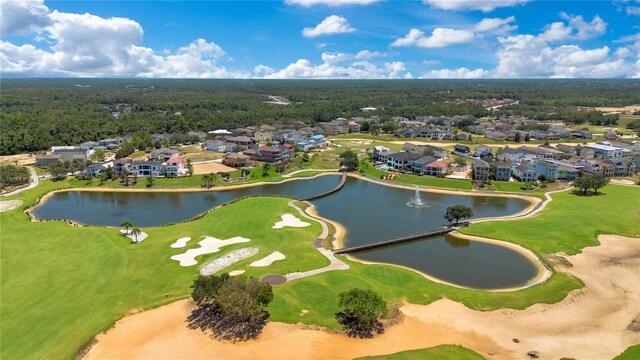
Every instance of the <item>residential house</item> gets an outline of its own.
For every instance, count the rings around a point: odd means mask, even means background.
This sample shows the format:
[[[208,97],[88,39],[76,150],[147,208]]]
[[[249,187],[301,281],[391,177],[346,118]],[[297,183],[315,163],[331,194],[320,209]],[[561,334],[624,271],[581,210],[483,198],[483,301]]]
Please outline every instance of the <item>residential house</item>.
[[[101,175],[103,173],[107,171],[107,167],[103,164],[101,163],[93,163],[87,166],[86,165],[84,172],[88,175],[93,177],[97,177]]]
[[[437,160],[438,159],[427,157],[421,157],[421,158],[414,160],[413,159],[410,163],[410,167],[412,172],[418,174],[424,174],[427,165]]]
[[[561,151],[565,154],[572,155],[572,156],[577,154],[575,146],[562,144],[558,144],[557,146],[556,144],[556,148]]]
[[[263,130],[259,130],[255,132],[254,137],[255,139],[259,141],[268,142],[272,141],[273,137],[273,132],[271,131]]]
[[[61,161],[61,156],[57,154],[47,154],[45,155],[36,155],[36,166],[41,167],[46,167],[59,161]]]
[[[521,163],[513,168],[513,174],[515,178],[522,182],[533,182],[537,181],[538,177],[535,169],[527,164],[529,163]]]
[[[423,156],[414,153],[402,152],[396,152],[398,153],[391,154],[387,156],[387,165],[388,165],[396,169],[403,170],[408,166],[410,162],[418,159]]]
[[[428,175],[440,177],[444,177],[446,175],[448,168],[448,162],[445,160],[436,160],[427,164],[424,168],[423,173],[426,175]]]
[[[263,147],[259,147],[258,149],[249,149],[243,152],[243,154],[249,156],[254,160],[271,163],[276,163],[288,159],[289,155],[288,151],[285,147],[281,148],[272,146],[267,146]]]
[[[615,159],[609,159],[604,161],[604,162],[613,166],[614,168],[614,176],[635,176],[636,167],[635,163],[631,159],[623,158],[617,158]]]
[[[498,161],[496,162],[495,163],[495,170],[494,179],[497,181],[509,181],[511,176],[511,163]]]
[[[119,176],[123,174],[124,173],[130,173],[131,171],[131,167],[133,160],[128,158],[122,158],[114,161],[113,165],[114,173]]]
[[[478,160],[474,162],[472,167],[473,171],[473,175],[472,179],[478,181],[485,181],[489,179],[490,169],[490,165],[486,162],[482,160]]]
[[[165,173],[167,177],[175,177],[184,176],[188,174],[188,166],[186,161],[182,158],[180,156],[171,158],[165,162]]]
[[[380,153],[384,152],[388,152],[391,150],[390,149],[384,146],[374,146],[372,150],[371,151],[371,158],[376,161],[380,161],[379,157]]]
[[[474,157],[485,158],[492,158],[493,156],[492,148],[488,146],[480,144],[482,145],[476,145]]]
[[[350,133],[351,132],[359,132],[361,127],[362,126],[358,123],[354,121],[349,121],[348,125]]]
[[[150,158],[152,160],[163,162],[165,162],[172,158],[179,157],[180,154],[178,150],[174,149],[164,148],[162,148],[151,153]]]
[[[235,148],[235,144],[229,144],[225,141],[214,139],[210,139],[205,141],[205,146],[207,150],[217,152],[230,152],[234,150]]]
[[[310,143],[315,144],[316,148],[324,148],[326,145],[326,138],[325,136],[321,134],[317,134],[310,137],[309,140]]]
[[[88,150],[92,150],[99,146],[100,146],[98,142],[90,141],[80,144],[79,147],[81,149]]]
[[[593,150],[595,157],[606,159],[620,158],[622,155],[622,148],[611,146],[611,144],[607,142],[598,142],[595,144],[589,145],[585,145],[582,147]]]
[[[409,138],[415,138],[417,135],[417,130],[412,128],[402,128],[394,131],[393,133],[395,136]]]
[[[471,154],[471,150],[468,146],[457,144],[456,144],[452,153],[456,155],[465,156],[470,156]]]
[[[557,179],[559,180],[563,180],[572,181],[578,178],[580,174],[580,170],[576,168],[563,165],[558,165],[557,170]]]
[[[461,141],[468,141],[469,139],[469,134],[465,132],[460,132],[456,134],[456,140]]]
[[[243,154],[237,153],[229,153],[223,160],[223,164],[224,164],[228,166],[239,168],[240,167],[247,167],[250,163],[250,161],[251,157]]]
[[[255,139],[250,137],[244,136],[233,136],[235,137],[231,137],[227,138],[227,142],[235,145],[235,147],[244,150],[257,147],[258,143]]]
[[[444,158],[448,155],[446,149],[438,147],[431,145],[422,145],[407,143],[403,144],[403,149],[407,152],[415,153],[420,155],[424,155],[431,156],[438,158]]]
[[[134,160],[131,164],[131,175],[139,177],[158,177],[164,175],[164,167],[161,162],[156,161],[138,160]]]
[[[557,169],[558,165],[542,160],[540,160],[535,163],[536,174],[538,178],[543,177],[548,181],[555,181],[557,177]]]
[[[502,132],[496,131],[487,131],[484,135],[484,137],[492,140],[499,141],[503,141],[506,139],[506,135]]]
[[[254,134],[255,130],[254,130],[247,128],[239,128],[231,130],[231,132],[234,137],[252,137]]]
[[[118,147],[120,145],[121,141],[120,139],[110,138],[106,138],[108,139],[103,139],[98,141],[98,146],[100,146],[108,148]]]
[[[570,132],[571,136],[575,137],[576,138],[588,139],[592,139],[593,137],[592,133],[589,131],[585,129],[581,129],[579,130],[575,130]]]
[[[88,149],[74,148],[64,148],[60,149],[53,150],[53,154],[60,156],[60,161],[68,161],[72,162],[77,161],[81,161],[79,162],[86,161],[89,157],[90,152]]]
[[[207,138],[207,133],[200,131],[191,131],[187,133],[187,135],[193,137],[197,137],[201,143],[203,141]]]

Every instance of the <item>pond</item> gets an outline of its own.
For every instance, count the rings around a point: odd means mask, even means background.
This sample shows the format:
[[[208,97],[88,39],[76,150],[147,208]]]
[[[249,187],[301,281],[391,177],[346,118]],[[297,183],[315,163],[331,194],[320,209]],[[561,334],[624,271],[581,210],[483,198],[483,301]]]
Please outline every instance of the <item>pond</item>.
[[[406,204],[414,195],[414,190],[389,187],[358,179],[348,178],[344,188],[338,192],[312,202],[319,215],[342,224],[346,230],[344,246],[357,245],[432,230],[441,227],[447,223],[443,216],[447,207],[458,204],[470,206],[473,210],[475,218],[513,215],[525,209],[530,203],[521,199],[502,197],[474,196],[421,192],[421,198],[426,203],[426,207],[411,207]],[[157,226],[190,219],[212,208],[242,196],[264,194],[282,195],[299,198],[326,191],[336,186],[340,180],[338,176],[321,176],[316,178],[220,191],[200,192],[93,192],[71,191],[55,193],[31,212],[38,219],[63,219],[89,225],[118,226],[125,219],[132,220],[136,226],[145,227]],[[515,250],[494,244],[462,240],[449,235],[352,254],[359,259],[405,266],[450,283],[462,286],[483,289],[491,289],[521,286],[537,276],[539,270],[532,261]]]

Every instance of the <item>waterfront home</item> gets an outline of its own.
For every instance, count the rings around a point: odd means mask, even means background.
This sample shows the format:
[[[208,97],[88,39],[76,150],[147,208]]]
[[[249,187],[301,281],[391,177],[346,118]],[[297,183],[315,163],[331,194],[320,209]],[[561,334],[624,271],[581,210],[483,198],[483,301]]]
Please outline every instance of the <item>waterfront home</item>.
[[[264,146],[266,147],[260,147],[257,149],[249,149],[243,152],[244,155],[250,156],[252,160],[254,160],[271,163],[276,163],[285,160],[289,159],[290,155],[288,150],[284,147]]]
[[[237,153],[229,153],[223,160],[223,164],[229,166],[238,168],[241,167],[245,167],[249,166],[251,157],[243,154]]]
[[[121,175],[124,173],[130,173],[133,160],[128,158],[122,158],[114,161],[113,166],[115,175]]]
[[[131,175],[139,177],[158,177],[164,175],[164,166],[159,161],[134,160],[131,165]]]
[[[473,174],[472,179],[478,181],[485,181],[489,179],[490,171],[490,166],[486,161],[480,160],[478,160],[474,162],[472,166],[472,170]]]
[[[509,181],[511,176],[511,163],[498,161],[496,162],[495,163],[495,170],[494,179],[498,181]]]
[[[522,182],[533,182],[537,181],[538,177],[535,169],[528,165],[528,163],[521,163],[513,168],[513,174],[515,178]]]
[[[93,177],[97,177],[101,175],[103,173],[107,171],[107,167],[102,163],[93,163],[85,167],[84,172],[88,175]]]
[[[445,160],[435,160],[424,166],[423,174],[428,175],[440,177],[444,177],[448,170],[448,162]]]
[[[426,169],[427,165],[437,160],[438,159],[427,157],[421,157],[421,158],[414,160],[410,161],[409,167],[410,166],[412,172],[416,174],[424,174]]]
[[[177,157],[179,157],[179,151],[174,149],[162,148],[151,153],[150,158],[152,160],[163,162],[165,162],[170,159]]]
[[[397,153],[399,152],[390,150],[388,151],[383,151],[378,154],[378,161],[385,163],[387,163],[388,157]]]
[[[390,149],[384,146],[374,146],[372,150],[371,151],[371,158],[374,160],[378,161],[380,160],[379,157],[380,153],[384,152],[388,152],[391,150]]]
[[[387,156],[387,165],[399,170],[402,170],[408,167],[410,161],[417,160],[422,156],[417,154],[404,152],[398,152]]]
[[[183,158],[179,157],[175,157],[168,160],[164,163],[166,177],[175,177],[184,176],[188,174],[188,164]]]
[[[429,156],[431,152],[433,157],[440,158],[444,158],[448,155],[446,149],[438,147],[431,145],[422,145],[407,143],[403,144],[403,149],[407,152],[415,153],[421,155]]]

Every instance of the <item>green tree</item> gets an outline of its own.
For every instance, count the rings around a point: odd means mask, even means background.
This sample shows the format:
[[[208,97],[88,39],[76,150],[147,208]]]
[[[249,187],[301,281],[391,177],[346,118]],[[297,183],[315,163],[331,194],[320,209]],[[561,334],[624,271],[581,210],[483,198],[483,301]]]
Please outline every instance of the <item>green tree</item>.
[[[130,235],[134,237],[134,243],[138,243],[138,236],[140,236],[142,232],[141,231],[139,228],[135,227],[134,228],[133,227],[129,233],[129,235]]]
[[[268,177],[270,173],[271,168],[272,168],[271,164],[267,163],[264,163],[262,167],[262,177]]]
[[[350,150],[348,150],[339,155],[340,161],[340,166],[345,168],[350,172],[358,170],[359,162],[357,155],[354,151]]]
[[[384,328],[379,319],[387,316],[387,307],[385,302],[381,296],[370,290],[366,290],[354,288],[339,294],[339,305],[344,309],[336,314],[336,319],[338,323],[342,325],[347,334],[352,337],[369,338],[373,337],[374,333],[384,333]]]
[[[155,178],[152,176],[148,176],[146,179],[146,187],[149,188],[153,187],[155,183]]]
[[[597,195],[599,189],[605,186],[610,182],[610,178],[608,178],[601,174],[596,174],[598,175],[594,175],[592,179],[590,188],[594,191],[594,195]]]
[[[471,208],[463,205],[453,205],[455,206],[448,207],[445,215],[445,219],[451,223],[454,219],[456,224],[459,224],[459,219],[464,218],[468,218],[473,216],[473,212]]]
[[[104,161],[105,159],[105,154],[103,150],[101,149],[96,149],[92,155],[91,156],[91,160],[94,161]]]
[[[67,169],[62,162],[58,161],[58,162],[54,163],[49,166],[49,171],[51,175],[53,180],[57,180],[56,181],[65,179],[67,175],[68,170]]]
[[[123,234],[127,235],[128,233],[129,228],[131,228],[133,227],[133,223],[132,221],[127,219],[128,220],[124,220],[120,225],[120,227],[123,227],[125,231],[125,233]]]
[[[573,185],[577,188],[581,190],[583,195],[587,195],[588,190],[592,187],[593,177],[593,176],[588,174],[584,174],[580,176],[575,180]]]
[[[307,152],[304,152],[302,156],[302,161],[305,162],[309,162],[309,156]]]
[[[192,286],[192,297],[198,306],[188,318],[189,327],[193,329],[210,330],[215,338],[234,341],[243,341],[255,338],[259,335],[270,316],[266,309],[273,298],[271,285],[254,278],[247,278],[243,276],[231,277],[227,274],[219,276],[212,275],[208,276],[201,276],[195,280]]]

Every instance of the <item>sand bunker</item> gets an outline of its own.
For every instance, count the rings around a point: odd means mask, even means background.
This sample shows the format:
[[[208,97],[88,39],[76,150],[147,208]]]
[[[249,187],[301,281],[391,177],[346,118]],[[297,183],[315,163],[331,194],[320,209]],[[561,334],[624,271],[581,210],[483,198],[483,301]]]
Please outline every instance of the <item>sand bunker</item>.
[[[133,242],[138,243],[142,242],[144,240],[148,237],[148,234],[144,232],[141,232],[137,237],[132,235],[131,232],[131,230],[127,230],[121,229],[120,232],[124,235],[132,240]]]
[[[255,255],[259,252],[258,248],[249,247],[235,250],[228,253],[207,263],[200,271],[200,274],[204,276],[214,274],[238,262],[248,258]]]
[[[295,216],[291,214],[283,214],[282,216],[281,214],[282,221],[276,223],[272,228],[275,229],[280,229],[284,227],[305,227],[310,226],[310,223],[301,221],[300,219]]]
[[[200,247],[195,249],[190,249],[181,254],[172,256],[171,259],[180,262],[180,266],[192,266],[197,264],[196,257],[200,255],[218,252],[221,247],[238,243],[250,242],[250,239],[240,237],[236,237],[226,240],[222,240],[211,237],[207,237],[199,242]]]
[[[264,267],[269,266],[274,262],[280,260],[282,260],[286,258],[283,254],[278,251],[277,251],[259,260],[255,261],[250,264],[250,266],[255,267]]]
[[[10,211],[19,207],[23,204],[23,200],[9,200],[7,201],[0,201],[0,212]]]
[[[185,247],[187,243],[191,240],[191,237],[184,237],[178,239],[172,244],[169,246],[172,248],[181,248]]]
[[[351,359],[359,356],[384,354],[445,344],[458,344],[469,348],[490,359],[526,359],[528,351],[538,351],[541,359],[555,359],[566,357],[585,359],[611,359],[631,345],[640,342],[640,333],[626,328],[637,317],[640,306],[640,239],[606,235],[600,235],[601,246],[585,248],[581,254],[565,258],[574,266],[555,265],[559,269],[584,280],[585,288],[571,292],[567,298],[555,304],[538,304],[523,310],[504,309],[486,312],[472,310],[451,300],[440,300],[428,305],[405,305],[401,309],[405,315],[400,324],[391,327],[374,339],[355,339],[323,331],[306,329],[301,326],[269,322],[257,341],[236,344],[213,340],[205,333],[188,329],[185,320],[193,308],[192,301],[184,300],[156,309],[132,315],[117,322],[114,328],[97,336],[98,343],[89,350],[86,359],[125,358],[129,359],[170,358],[207,358],[214,354],[218,358],[251,359],[289,358],[304,359]],[[302,316],[302,309],[291,309]]]
[[[245,273],[245,270],[235,270],[228,273],[230,274],[228,275],[233,276],[237,276]]]

